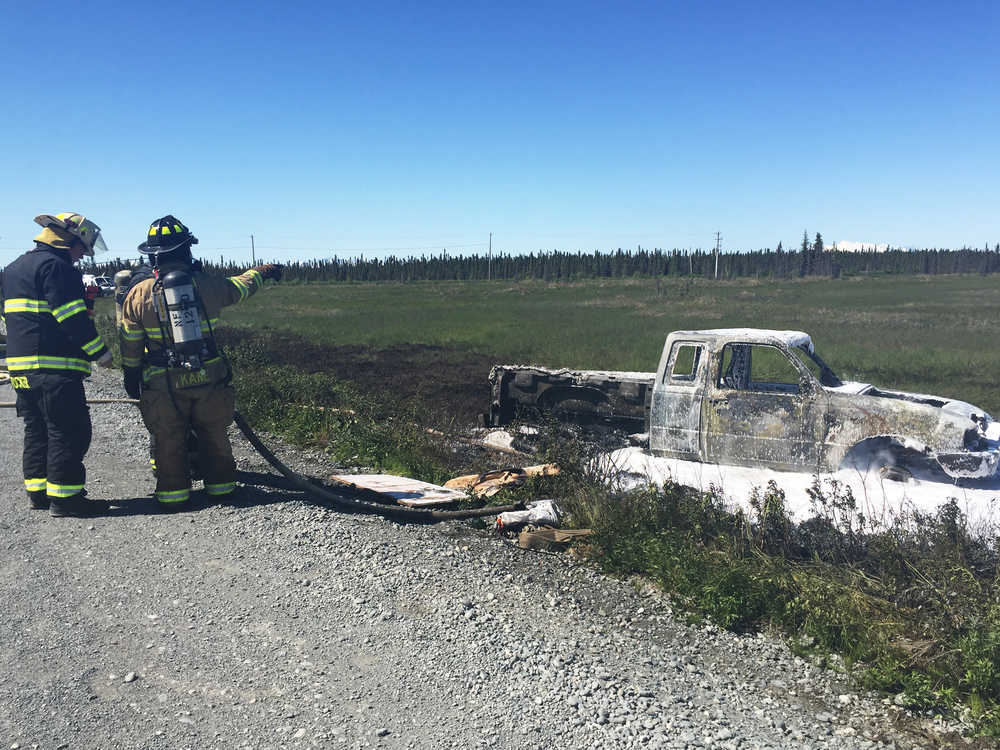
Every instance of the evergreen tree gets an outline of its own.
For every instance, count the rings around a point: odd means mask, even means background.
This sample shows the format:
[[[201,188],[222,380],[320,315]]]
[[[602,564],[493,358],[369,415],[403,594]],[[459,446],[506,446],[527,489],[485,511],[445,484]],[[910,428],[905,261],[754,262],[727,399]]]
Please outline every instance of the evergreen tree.
[[[807,231],[804,229],[800,250],[801,256],[800,261],[799,276],[803,277],[812,273],[812,267],[810,253],[810,245]]]

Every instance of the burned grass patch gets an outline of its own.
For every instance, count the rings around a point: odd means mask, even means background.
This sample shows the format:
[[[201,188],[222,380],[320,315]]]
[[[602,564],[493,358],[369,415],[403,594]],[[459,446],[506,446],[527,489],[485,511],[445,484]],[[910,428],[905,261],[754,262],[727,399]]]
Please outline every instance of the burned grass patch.
[[[494,358],[462,349],[417,343],[384,347],[320,344],[284,331],[253,331],[241,328],[225,328],[218,333],[227,350],[245,353],[251,366],[290,367],[303,374],[325,376],[350,385],[361,394],[413,410],[421,414],[421,422],[428,427],[463,427],[474,425],[490,398],[488,377]]]

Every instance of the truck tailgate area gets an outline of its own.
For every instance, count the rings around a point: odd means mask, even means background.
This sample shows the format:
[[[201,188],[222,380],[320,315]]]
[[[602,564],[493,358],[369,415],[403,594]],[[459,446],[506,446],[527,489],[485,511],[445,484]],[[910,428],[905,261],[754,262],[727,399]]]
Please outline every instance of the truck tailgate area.
[[[652,372],[638,372],[552,369],[529,365],[497,365],[490,373],[491,401],[489,411],[482,416],[486,426],[503,426],[522,416],[531,419],[550,414],[561,419],[587,424],[601,424],[638,433],[645,430],[650,398],[656,374]]]

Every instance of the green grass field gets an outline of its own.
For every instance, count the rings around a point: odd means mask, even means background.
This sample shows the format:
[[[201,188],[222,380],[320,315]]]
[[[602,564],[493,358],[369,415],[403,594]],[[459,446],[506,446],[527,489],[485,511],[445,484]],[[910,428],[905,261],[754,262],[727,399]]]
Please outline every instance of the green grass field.
[[[433,345],[491,360],[596,369],[654,370],[666,335],[671,330],[724,327],[760,327],[803,330],[811,334],[819,352],[843,378],[960,398],[1000,415],[1000,391],[994,386],[1000,353],[993,345],[992,327],[1000,318],[1000,285],[994,277],[968,276],[858,278],[837,280],[712,282],[683,279],[646,279],[587,281],[566,284],[459,282],[423,282],[402,284],[285,285],[269,287],[247,303],[225,311],[227,325],[286,329],[319,344],[381,348],[412,344]]]

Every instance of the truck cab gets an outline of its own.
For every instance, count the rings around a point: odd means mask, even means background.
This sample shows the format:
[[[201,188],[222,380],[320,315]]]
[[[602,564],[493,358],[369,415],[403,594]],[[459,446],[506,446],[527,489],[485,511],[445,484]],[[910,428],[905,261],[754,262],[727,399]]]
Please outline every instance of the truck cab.
[[[1000,424],[979,408],[958,400],[877,388],[867,383],[842,382],[815,352],[811,338],[804,332],[757,329],[715,329],[673,332],[667,337],[653,385],[648,425],[650,451],[657,455],[709,462],[812,472],[838,470],[853,453],[875,448],[893,465],[935,464],[951,478],[992,477],[1000,461]]]
[[[657,454],[715,463],[736,463],[769,466],[778,469],[798,469],[817,466],[824,395],[810,372],[790,348],[810,341],[805,333],[785,331],[752,331],[748,329],[723,329],[712,331],[678,331],[669,335],[665,344],[653,389],[650,411],[650,450]]]

